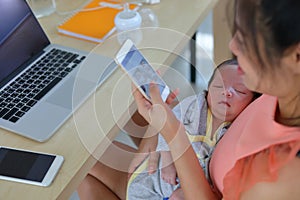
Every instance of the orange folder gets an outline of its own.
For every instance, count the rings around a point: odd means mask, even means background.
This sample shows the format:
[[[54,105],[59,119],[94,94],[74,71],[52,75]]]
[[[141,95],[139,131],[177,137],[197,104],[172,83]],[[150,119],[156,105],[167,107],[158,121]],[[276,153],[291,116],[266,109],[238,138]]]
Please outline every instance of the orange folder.
[[[59,33],[69,36],[90,41],[98,43],[103,42],[107,38],[114,33],[115,30],[114,19],[118,12],[122,11],[122,9],[113,8],[109,7],[101,7],[99,2],[104,2],[117,4],[118,3],[102,0],[92,0],[92,1],[85,6],[85,7],[78,11],[68,19],[57,27]],[[135,9],[136,5],[131,4],[129,9]]]

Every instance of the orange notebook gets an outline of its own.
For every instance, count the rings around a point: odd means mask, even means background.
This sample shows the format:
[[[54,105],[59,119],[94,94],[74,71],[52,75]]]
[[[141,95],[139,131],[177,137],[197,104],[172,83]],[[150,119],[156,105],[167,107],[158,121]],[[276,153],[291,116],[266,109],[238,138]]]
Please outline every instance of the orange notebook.
[[[114,22],[115,17],[118,12],[122,11],[122,9],[107,7],[101,7],[100,4],[102,2],[106,2],[112,4],[114,4],[107,0],[93,0],[78,12],[77,12],[63,23],[58,26],[58,32],[65,35],[98,43],[103,42],[107,38],[114,33],[115,29]],[[137,5],[130,5],[130,9],[134,9]]]

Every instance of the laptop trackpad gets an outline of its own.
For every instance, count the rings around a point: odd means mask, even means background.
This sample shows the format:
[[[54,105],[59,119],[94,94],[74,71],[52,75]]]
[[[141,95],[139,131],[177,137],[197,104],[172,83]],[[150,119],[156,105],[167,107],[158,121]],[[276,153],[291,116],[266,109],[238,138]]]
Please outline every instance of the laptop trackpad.
[[[76,108],[79,104],[81,104],[84,99],[96,88],[96,84],[86,80],[78,78],[76,80],[74,76],[72,76],[66,80],[61,86],[61,87],[57,88],[54,93],[53,93],[47,98],[47,102],[72,110],[72,108]]]

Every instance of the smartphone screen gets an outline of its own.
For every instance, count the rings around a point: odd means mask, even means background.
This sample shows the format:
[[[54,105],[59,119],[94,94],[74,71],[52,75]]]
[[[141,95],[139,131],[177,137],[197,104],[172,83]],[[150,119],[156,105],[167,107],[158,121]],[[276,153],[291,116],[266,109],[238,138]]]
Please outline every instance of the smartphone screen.
[[[131,45],[125,56],[123,58],[120,63],[122,66],[133,80],[138,87],[143,90],[147,97],[150,99],[149,88],[151,82],[153,82],[157,84],[160,90],[160,93],[164,101],[165,101],[169,93],[169,89],[168,87],[161,78],[150,65],[138,49],[133,45]]]
[[[55,155],[42,154],[40,153],[26,151],[1,147],[0,150],[0,176],[14,178],[19,179],[36,182],[42,182],[48,172],[54,161],[56,157]]]

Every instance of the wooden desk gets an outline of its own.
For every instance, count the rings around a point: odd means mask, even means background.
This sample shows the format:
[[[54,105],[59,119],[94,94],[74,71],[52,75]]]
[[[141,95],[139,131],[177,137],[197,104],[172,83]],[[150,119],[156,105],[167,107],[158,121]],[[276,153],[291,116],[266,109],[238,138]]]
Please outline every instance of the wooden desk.
[[[41,187],[5,181],[0,181],[0,199],[20,199],[24,200],[41,199],[68,199],[70,195],[74,192],[81,181],[96,161],[96,160],[105,150],[119,130],[119,127],[123,127],[130,117],[128,110],[133,101],[130,89],[130,83],[128,79],[124,78],[122,71],[118,69],[76,112],[57,132],[54,136],[44,143],[35,142],[4,130],[0,130],[0,145],[57,154],[64,156],[65,162],[51,186],[45,188]],[[180,0],[161,0],[160,4],[149,6],[155,13],[158,17],[161,29],[157,30],[149,29],[143,32],[143,39],[138,47],[143,48],[147,48],[145,53],[151,62],[160,64],[169,65],[181,51],[200,24],[207,14],[213,7],[218,0],[189,0],[188,2]],[[88,51],[98,52],[108,56],[113,57],[120,46],[115,38],[110,39],[98,47],[96,44],[63,36],[57,34],[56,27],[65,17],[54,14],[50,16],[40,19],[41,23],[52,42]],[[57,7],[59,11],[65,11],[75,9],[84,4],[85,0],[57,0]],[[150,47],[151,51],[147,51]]]

